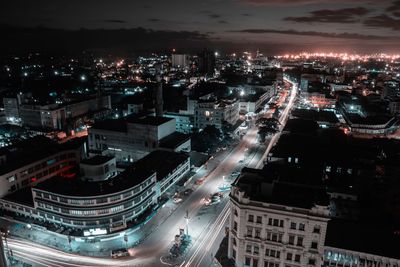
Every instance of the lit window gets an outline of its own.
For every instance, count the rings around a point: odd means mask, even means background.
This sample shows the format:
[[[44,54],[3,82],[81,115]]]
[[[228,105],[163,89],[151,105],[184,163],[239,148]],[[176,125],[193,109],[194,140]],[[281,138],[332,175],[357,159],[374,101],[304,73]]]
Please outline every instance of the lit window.
[[[326,170],[324,171],[328,172],[331,172],[331,166],[326,166]]]

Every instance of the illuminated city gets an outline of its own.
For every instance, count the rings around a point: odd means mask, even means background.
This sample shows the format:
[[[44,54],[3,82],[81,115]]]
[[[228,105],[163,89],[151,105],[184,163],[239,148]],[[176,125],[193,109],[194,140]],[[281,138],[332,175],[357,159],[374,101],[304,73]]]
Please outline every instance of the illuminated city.
[[[99,266],[174,267],[400,267],[400,0],[340,0],[167,0],[131,1],[127,0],[41,1],[14,0],[2,2],[0,10],[0,96],[0,267],[95,267]]]

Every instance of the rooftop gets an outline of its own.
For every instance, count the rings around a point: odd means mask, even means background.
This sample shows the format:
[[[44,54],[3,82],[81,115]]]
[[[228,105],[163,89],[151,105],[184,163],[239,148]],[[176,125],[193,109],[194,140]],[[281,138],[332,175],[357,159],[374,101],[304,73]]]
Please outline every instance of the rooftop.
[[[147,116],[143,118],[128,118],[127,121],[129,123],[139,124],[148,125],[158,126],[163,124],[174,119],[165,117],[158,116]]]
[[[178,147],[189,140],[190,138],[190,136],[189,135],[178,132],[175,132],[165,137],[160,140],[160,147],[174,149]]]
[[[149,170],[157,173],[157,180],[161,180],[165,177],[181,164],[189,158],[188,154],[162,150],[155,150],[143,158],[134,163],[133,162],[133,167],[138,170]]]
[[[94,124],[92,128],[95,129],[99,129],[113,131],[123,132],[127,132],[127,125],[128,123],[137,124],[149,125],[158,126],[163,124],[171,120],[172,120],[172,118],[162,117],[150,116],[140,117],[140,118],[133,116],[129,116],[131,117],[127,117],[119,119],[111,119],[107,120],[99,121]]]
[[[327,206],[329,202],[328,196],[323,188],[318,186],[312,186],[285,182],[281,182],[276,180],[272,180],[271,177],[264,176],[261,170],[257,170],[244,168],[241,174],[234,184],[237,187],[242,191],[244,191],[246,196],[255,201],[284,205],[294,207],[310,209],[317,204]]]
[[[292,111],[292,116],[304,119],[315,121],[320,121],[332,123],[339,123],[339,122],[334,112],[330,111],[322,111],[303,109],[296,109]]]
[[[396,234],[394,230],[375,225],[369,225],[352,221],[333,219],[328,222],[328,226],[326,235],[325,244],[327,246],[361,252],[398,259],[400,259],[400,234]]]
[[[26,187],[9,194],[2,198],[9,201],[18,203],[24,205],[34,207],[34,204],[32,196],[31,188],[30,187]]]
[[[19,168],[50,156],[64,150],[72,149],[76,149],[80,147],[85,138],[74,139],[63,144],[59,144],[46,137],[42,136],[37,136],[21,141],[14,145],[0,149],[0,155],[6,155],[6,160],[4,164],[0,165],[0,175],[2,175]]]
[[[132,166],[110,180],[95,182],[82,181],[79,177],[73,179],[61,177],[55,177],[38,184],[34,188],[45,191],[67,196],[97,196],[110,194],[126,190],[135,186],[143,182],[151,176],[154,172],[142,169],[137,169]]]
[[[114,157],[109,156],[97,155],[91,158],[87,159],[85,159],[81,160],[80,164],[93,165],[100,165],[105,163],[113,159]]]

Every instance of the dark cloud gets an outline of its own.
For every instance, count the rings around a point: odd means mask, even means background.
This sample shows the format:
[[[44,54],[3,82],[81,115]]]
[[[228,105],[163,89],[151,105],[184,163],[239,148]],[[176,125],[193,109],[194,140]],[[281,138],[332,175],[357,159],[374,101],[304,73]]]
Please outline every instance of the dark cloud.
[[[160,22],[161,20],[156,18],[152,18],[147,21],[151,22]]]
[[[244,13],[240,15],[244,16],[249,17],[253,15],[248,13]]]
[[[260,34],[264,34],[268,33],[277,34],[298,35],[303,36],[313,36],[330,38],[351,39],[369,40],[374,39],[378,40],[387,39],[392,39],[392,37],[372,35],[366,35],[354,33],[332,33],[312,31],[307,31],[285,30],[263,29],[242,29],[244,30],[230,31],[231,32],[247,33]]]
[[[239,2],[258,5],[304,5],[317,4],[321,4],[326,3],[330,4],[333,2],[330,0],[238,0]],[[372,1],[370,0],[336,0],[335,3],[369,3]]]
[[[356,7],[354,8],[346,8],[333,10],[329,9],[318,10],[310,12],[310,16],[292,17],[287,17],[283,20],[303,23],[317,23],[315,22],[322,23],[353,23],[358,22],[361,17],[369,13],[369,10],[363,7]]]
[[[104,21],[108,23],[112,23],[123,24],[128,22],[124,20],[113,19],[109,19]]]
[[[105,51],[118,53],[148,51],[163,51],[173,47],[185,49],[193,49],[206,46],[213,40],[209,35],[195,31],[177,31],[155,30],[142,28],[122,29],[95,29],[91,30],[87,29],[73,30],[52,29],[40,27],[34,28],[28,28],[5,26],[0,26],[0,35],[9,42],[0,42],[0,53],[4,54],[21,53],[34,51],[50,53],[77,53],[84,50]],[[29,46],[25,45],[29,42]]]
[[[225,20],[219,20],[218,23],[221,24],[227,24],[229,23]]]
[[[398,1],[393,1],[391,5],[388,7],[387,7],[386,11],[391,12],[395,11],[399,11],[400,9],[400,0],[396,0]]]
[[[400,19],[397,19],[384,14],[376,16],[372,17],[371,17],[364,21],[364,25],[375,28],[386,28],[394,30],[400,30]]]
[[[208,17],[214,19],[221,18],[221,15],[213,13],[212,14],[208,14]]]

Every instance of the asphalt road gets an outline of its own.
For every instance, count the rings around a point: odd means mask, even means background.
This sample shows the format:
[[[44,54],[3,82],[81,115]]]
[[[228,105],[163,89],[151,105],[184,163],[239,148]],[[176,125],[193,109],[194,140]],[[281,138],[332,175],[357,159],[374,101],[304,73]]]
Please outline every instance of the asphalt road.
[[[245,166],[256,167],[261,167],[266,156],[279,137],[278,133],[267,140],[263,149],[258,149],[257,136],[257,128],[254,126],[249,129],[240,142],[231,152],[222,159],[215,158],[210,163],[208,169],[215,167],[206,177],[205,181],[174,210],[172,214],[163,221],[142,243],[130,250],[131,257],[117,259],[92,257],[67,253],[26,240],[11,237],[7,238],[7,247],[13,251],[13,256],[35,266],[149,266],[211,266],[213,255],[217,250],[224,235],[224,230],[229,218],[228,190],[220,203],[209,206],[204,205],[204,198],[215,192],[219,191],[219,187],[225,184],[224,177],[228,177],[233,172],[239,170]],[[169,250],[173,244],[175,235],[179,233],[180,228],[186,229],[186,226],[192,239],[192,243],[187,253],[182,258],[174,259],[169,259]],[[288,105],[279,118],[283,128],[289,116],[297,91],[297,86],[293,84]],[[185,217],[188,212],[188,221]],[[101,242],[97,246],[102,247]]]

